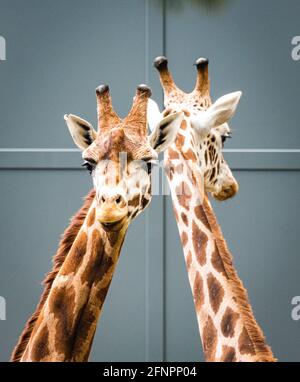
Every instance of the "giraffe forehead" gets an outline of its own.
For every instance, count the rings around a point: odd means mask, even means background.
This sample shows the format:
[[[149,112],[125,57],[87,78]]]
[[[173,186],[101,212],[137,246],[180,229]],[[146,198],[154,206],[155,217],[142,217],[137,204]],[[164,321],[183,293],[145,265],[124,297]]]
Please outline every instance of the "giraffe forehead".
[[[146,137],[129,131],[127,132],[121,127],[117,127],[108,132],[101,133],[100,132],[95,140],[83,153],[83,157],[87,159],[92,159],[96,162],[103,160],[111,160],[115,162],[119,162],[121,152],[124,159],[126,157],[127,161],[131,161],[153,156],[153,151]]]

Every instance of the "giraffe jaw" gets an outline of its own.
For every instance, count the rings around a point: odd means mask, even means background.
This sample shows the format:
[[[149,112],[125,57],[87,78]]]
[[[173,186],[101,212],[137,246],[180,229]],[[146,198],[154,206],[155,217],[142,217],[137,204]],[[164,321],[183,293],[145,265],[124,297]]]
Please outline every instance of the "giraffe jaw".
[[[127,225],[128,220],[127,215],[125,216],[119,220],[111,222],[107,221],[108,222],[102,221],[100,221],[100,223],[102,227],[105,231],[112,231],[116,232],[121,230],[123,227]]]

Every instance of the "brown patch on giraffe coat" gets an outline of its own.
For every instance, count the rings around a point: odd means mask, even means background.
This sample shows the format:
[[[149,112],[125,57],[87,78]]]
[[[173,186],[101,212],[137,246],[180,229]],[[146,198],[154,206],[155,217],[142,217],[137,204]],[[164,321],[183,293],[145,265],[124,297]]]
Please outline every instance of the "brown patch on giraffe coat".
[[[236,353],[234,348],[230,346],[223,345],[222,348],[222,355],[220,361],[223,362],[235,362],[237,361],[236,357]]]
[[[199,272],[197,270],[193,287],[193,293],[195,305],[196,312],[199,312],[204,302],[204,301],[203,280],[202,279]]]
[[[112,232],[107,232],[107,238],[109,243],[111,247],[114,247],[117,242],[119,238],[119,233],[116,231],[110,231]],[[139,212],[137,209],[137,213]]]
[[[39,361],[50,354],[50,351],[48,346],[49,344],[49,333],[48,329],[46,325],[44,325],[44,326],[39,332],[37,336],[36,336],[32,345],[32,349],[31,354],[32,361],[38,362]]]
[[[181,235],[181,240],[183,248],[187,243],[188,241],[188,236],[186,232],[184,230]]]
[[[138,195],[136,196],[132,199],[128,201],[128,205],[132,207],[136,207],[139,206],[140,202],[140,196]]]
[[[188,226],[188,219],[187,215],[183,212],[181,214],[181,218],[185,225]]]
[[[94,229],[91,236],[89,244],[90,246],[88,250],[90,252],[88,261],[84,270],[81,275],[81,280],[82,284],[87,284],[88,287],[91,287],[92,285],[98,277],[99,271],[102,265],[104,252],[104,247],[102,239],[100,233],[97,229]]]
[[[221,284],[212,273],[210,273],[207,278],[207,282],[209,295],[210,303],[215,314],[218,312],[221,303],[224,297],[224,290]]]
[[[77,335],[76,339],[72,353],[72,361],[77,362],[75,361],[79,360],[84,362],[87,361],[90,353],[92,342],[96,329],[98,317],[91,308],[90,303],[84,311],[83,311],[81,319],[78,326],[77,331],[78,335]]]
[[[80,266],[86,252],[87,240],[87,234],[83,231],[82,231],[77,238],[74,243],[66,260],[62,266],[60,273],[63,275],[67,275],[76,272]]]
[[[178,186],[176,188],[176,193],[178,200],[179,204],[186,209],[189,210],[189,205],[192,194],[188,185],[184,182],[183,182]]]
[[[244,327],[241,334],[240,335],[238,340],[238,344],[239,350],[241,354],[248,354],[255,355],[255,349],[248,334],[246,329]]]
[[[202,205],[197,205],[194,210],[196,217],[204,224],[206,228],[210,231],[211,229],[210,225],[208,221]]]
[[[222,274],[226,277],[228,277],[227,276],[224,265],[217,246],[215,242],[214,245],[214,250],[213,250],[211,258],[211,262],[216,271]]]
[[[65,359],[68,360],[71,354],[71,349],[73,341],[74,335],[74,326],[76,320],[74,319],[75,299],[75,291],[73,286],[69,287],[64,285],[59,287],[55,287],[51,292],[49,298],[49,311],[54,315],[56,324],[55,329],[55,348],[58,353],[62,353],[65,355]]]
[[[182,130],[186,130],[187,126],[187,124],[185,120],[183,120],[180,127]]]
[[[179,159],[179,156],[178,152],[169,147],[168,150],[168,155],[170,159]]]
[[[142,197],[141,204],[141,210],[145,209],[148,204],[150,203],[150,199],[148,199],[144,197]]]
[[[89,214],[87,218],[87,226],[89,227],[93,225],[95,221],[95,208],[93,208]]]
[[[176,147],[180,150],[182,149],[180,148],[182,148],[184,144],[185,138],[182,134],[178,133],[175,140]]]
[[[183,164],[181,164],[177,165],[174,169],[174,172],[176,172],[176,174],[182,174],[183,172]]]
[[[187,270],[189,270],[192,262],[192,255],[190,251],[189,251],[186,257],[186,264]]]
[[[209,315],[203,330],[202,340],[203,344],[203,350],[205,355],[206,361],[210,362],[214,361],[215,357],[216,350],[217,344],[217,332],[212,319]]]
[[[202,267],[206,262],[206,248],[208,239],[206,234],[202,231],[199,228],[197,224],[193,221],[192,228],[192,237],[193,245],[195,253],[197,260]]]
[[[209,177],[210,181],[212,181],[215,175],[215,170],[216,172],[215,168],[213,168],[211,174],[210,175],[210,179]]]
[[[197,157],[194,152],[190,147],[185,153],[184,151],[184,158],[187,160],[193,160],[191,161],[195,162],[197,161]]]
[[[205,162],[206,166],[208,162],[208,156],[207,151],[206,149],[204,155]]]
[[[190,114],[189,110],[185,109],[181,110],[183,111],[186,117],[190,117],[191,113]],[[185,126],[186,128],[186,125]]]
[[[232,308],[228,307],[227,308],[222,318],[221,323],[221,328],[222,332],[225,337],[232,337],[234,336],[235,328],[237,321],[239,317],[239,314],[235,312]]]

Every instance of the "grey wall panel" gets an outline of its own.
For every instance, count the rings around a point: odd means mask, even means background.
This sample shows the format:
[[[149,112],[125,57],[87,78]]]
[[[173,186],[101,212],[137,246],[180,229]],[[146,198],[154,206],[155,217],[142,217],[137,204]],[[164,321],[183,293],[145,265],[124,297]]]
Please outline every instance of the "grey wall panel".
[[[0,16],[1,34],[5,37],[7,45],[7,61],[1,62],[0,79],[1,86],[0,97],[1,110],[0,117],[0,124],[5,131],[1,138],[1,147],[73,147],[62,117],[66,113],[78,114],[95,125],[96,115],[95,87],[105,82],[110,85],[115,108],[122,116],[128,113],[137,84],[145,82],[145,2],[137,0],[90,0],[86,3],[80,0],[45,1],[31,0],[0,0]]]
[[[300,258],[298,254],[299,220],[298,215],[300,199],[299,193],[300,183],[299,171],[236,171],[235,174],[240,184],[240,192],[235,198],[223,203],[213,202],[215,211],[230,249],[233,255],[236,268],[248,291],[255,315],[262,327],[269,343],[272,347],[275,354],[281,361],[299,361],[299,355],[300,333],[298,329],[299,323],[292,320],[291,315],[292,308],[291,301],[293,297],[299,295],[299,280]],[[198,331],[191,294],[186,273],[184,269],[184,259],[171,206],[171,202],[168,197],[166,212],[166,317],[167,324],[166,331],[166,360],[175,361],[184,359],[192,361],[202,359]]]
[[[298,105],[300,94],[298,83],[300,61],[293,61],[291,55],[293,47],[291,41],[293,37],[299,35],[299,24],[300,4],[298,0],[279,0],[223,1],[223,7],[207,11],[202,5],[206,2],[199,0],[191,1],[178,0],[170,1],[166,0],[166,52],[177,84],[187,91],[193,90],[196,71],[191,65],[197,57],[209,57],[213,99],[234,90],[242,90],[244,93],[232,124],[234,131],[234,138],[226,147],[251,148],[299,148],[300,138]]]

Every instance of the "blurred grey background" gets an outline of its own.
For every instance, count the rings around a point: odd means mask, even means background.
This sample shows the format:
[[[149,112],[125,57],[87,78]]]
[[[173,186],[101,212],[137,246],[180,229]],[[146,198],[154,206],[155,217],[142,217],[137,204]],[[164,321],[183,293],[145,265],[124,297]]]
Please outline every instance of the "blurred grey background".
[[[128,112],[137,84],[145,82],[152,87],[155,99],[161,102],[162,96],[157,74],[152,67],[154,56],[167,54],[176,83],[186,91],[193,88],[195,77],[194,60],[200,56],[209,57],[213,99],[231,91],[242,90],[244,94],[236,115],[232,121],[233,138],[226,146],[226,157],[240,184],[239,195],[226,203],[213,203],[223,231],[233,255],[239,274],[248,290],[255,314],[276,356],[283,361],[299,361],[300,322],[291,319],[292,297],[300,295],[299,210],[300,130],[299,97],[300,61],[292,61],[292,37],[299,35],[300,4],[298,0],[249,0],[245,1],[229,0],[79,0],[0,0],[0,35],[6,38],[6,61],[0,61],[0,215],[0,296],[5,297],[7,306],[6,321],[0,321],[0,361],[7,361],[28,317],[33,311],[41,293],[40,283],[50,266],[61,234],[91,186],[90,177],[80,168],[81,160],[62,118],[65,113],[75,113],[95,124],[96,118],[95,87],[102,83],[109,83],[116,110],[123,116]],[[148,210],[134,222],[130,228],[101,318],[91,356],[93,361],[197,361],[203,359],[192,299],[179,240],[169,197],[155,196]]]

